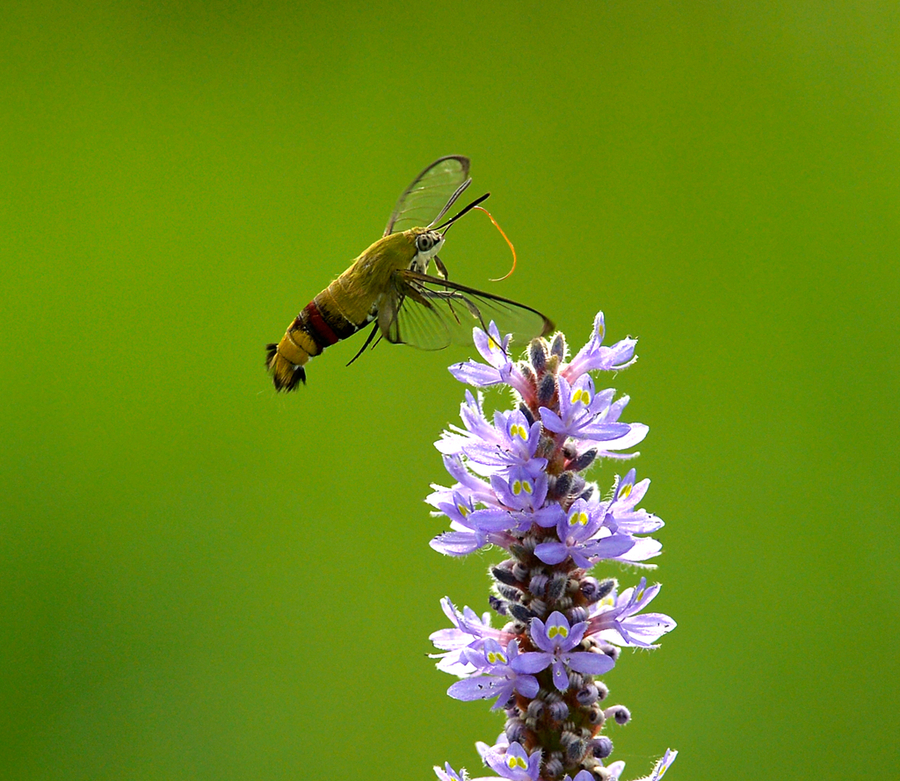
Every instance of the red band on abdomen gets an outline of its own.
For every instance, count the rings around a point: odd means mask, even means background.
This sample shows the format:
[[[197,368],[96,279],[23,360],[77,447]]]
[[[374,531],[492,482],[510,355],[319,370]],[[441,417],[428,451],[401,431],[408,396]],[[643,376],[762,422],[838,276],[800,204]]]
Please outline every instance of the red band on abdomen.
[[[322,316],[316,303],[312,301],[303,309],[306,314],[306,326],[307,330],[315,341],[323,347],[332,345],[339,341],[339,337],[334,332]]]

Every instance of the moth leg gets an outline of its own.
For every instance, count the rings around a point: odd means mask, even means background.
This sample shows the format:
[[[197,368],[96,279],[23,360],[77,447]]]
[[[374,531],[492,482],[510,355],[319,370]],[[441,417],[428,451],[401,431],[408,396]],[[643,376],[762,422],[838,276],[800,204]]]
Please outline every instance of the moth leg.
[[[411,289],[419,295],[414,298],[427,306],[433,306],[427,301],[444,301],[451,315],[457,323],[463,322],[453,302],[461,302],[470,315],[478,321],[482,329],[486,331],[488,327],[483,318],[480,310],[470,298],[460,291],[454,290],[445,290],[439,291],[411,285]]]
[[[360,349],[356,354],[346,365],[349,366],[362,354],[372,341],[379,329],[376,322],[374,326],[370,332],[365,342]],[[380,336],[379,339],[380,342]]]
[[[448,272],[444,264],[436,254],[433,259],[437,268],[439,273],[444,280],[449,279]]]

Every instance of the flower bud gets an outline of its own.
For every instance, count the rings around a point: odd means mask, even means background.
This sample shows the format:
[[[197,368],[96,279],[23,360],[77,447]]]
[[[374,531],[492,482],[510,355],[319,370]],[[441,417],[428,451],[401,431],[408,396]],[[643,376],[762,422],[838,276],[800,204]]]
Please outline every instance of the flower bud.
[[[568,469],[578,472],[585,470],[592,464],[596,457],[598,452],[598,448],[591,448],[580,455],[576,456],[570,460],[567,466]]]
[[[557,393],[557,383],[556,378],[553,374],[547,373],[542,376],[538,383],[537,392],[537,401],[539,406],[549,407]]]
[[[546,341],[542,339],[534,339],[530,344],[528,350],[529,356],[529,360],[536,374],[541,375],[545,368],[548,355]]]
[[[550,348],[551,355],[556,356],[560,361],[564,360],[566,356],[567,348],[564,334],[561,332],[557,332],[554,336]]]
[[[613,742],[606,736],[598,736],[591,741],[590,746],[592,754],[599,759],[603,759],[611,755],[613,748]]]
[[[621,726],[626,724],[630,721],[631,717],[630,711],[624,706],[620,705],[616,705],[606,709],[604,713],[605,713],[606,718],[611,718],[615,720],[615,722]]]

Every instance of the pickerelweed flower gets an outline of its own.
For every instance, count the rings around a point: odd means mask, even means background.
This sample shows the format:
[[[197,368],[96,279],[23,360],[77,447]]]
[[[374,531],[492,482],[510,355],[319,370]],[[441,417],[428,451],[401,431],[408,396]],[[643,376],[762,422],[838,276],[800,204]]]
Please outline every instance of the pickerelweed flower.
[[[453,627],[433,633],[438,668],[461,678],[447,692],[456,700],[489,700],[507,716],[504,730],[495,745],[477,744],[482,760],[497,775],[473,780],[502,777],[516,781],[618,781],[625,767],[622,761],[607,763],[614,746],[603,730],[607,722],[625,725],[631,713],[622,705],[604,706],[609,690],[598,678],[615,667],[622,647],[653,649],[657,640],[676,626],[669,616],[644,611],[660,590],[642,577],[637,585],[621,590],[615,578],[598,579],[589,573],[603,560],[652,569],[646,562],[661,553],[661,545],[648,535],[662,527],[663,521],[637,506],[647,492],[649,480],[637,480],[634,468],[616,479],[604,499],[596,483],[588,483],[582,473],[600,459],[630,459],[648,431],[646,425],[621,421],[629,397],[616,398],[614,389],[597,390],[591,372],[619,371],[634,363],[635,340],[625,339],[609,347],[603,345],[605,327],[602,313],[596,316],[591,340],[569,361],[564,334],[531,342],[526,359],[515,364],[508,354],[509,337],[503,338],[492,322],[487,333],[476,328],[473,341],[486,363],[468,361],[449,368],[454,377],[474,387],[508,386],[514,397],[513,409],[485,414],[482,392],[467,391],[461,410],[462,427],[451,426],[436,444],[453,483],[450,487],[435,486],[427,501],[451,528],[431,541],[432,548],[446,555],[462,556],[492,545],[504,549],[510,557],[490,570],[494,582],[489,604],[505,625],[492,628],[490,612],[480,616],[467,607],[460,611],[446,597],[441,604]],[[678,753],[668,749],[646,780],[659,781]],[[447,764],[434,770],[440,781],[465,781],[470,777]]]

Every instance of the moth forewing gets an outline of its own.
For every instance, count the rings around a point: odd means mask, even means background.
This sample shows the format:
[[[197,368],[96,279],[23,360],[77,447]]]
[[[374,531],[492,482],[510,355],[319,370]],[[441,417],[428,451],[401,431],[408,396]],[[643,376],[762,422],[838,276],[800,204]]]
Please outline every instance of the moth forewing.
[[[462,156],[453,155],[440,158],[429,165],[420,173],[400,196],[389,219],[383,235],[406,230],[415,227],[431,225],[445,213],[457,195],[459,189],[468,179],[470,164],[469,158]]]

